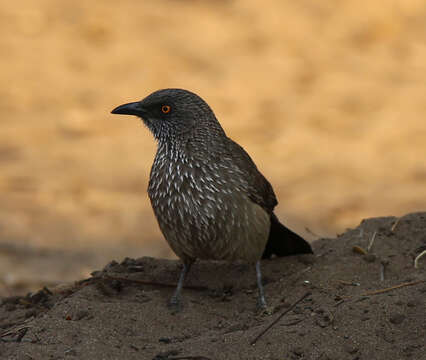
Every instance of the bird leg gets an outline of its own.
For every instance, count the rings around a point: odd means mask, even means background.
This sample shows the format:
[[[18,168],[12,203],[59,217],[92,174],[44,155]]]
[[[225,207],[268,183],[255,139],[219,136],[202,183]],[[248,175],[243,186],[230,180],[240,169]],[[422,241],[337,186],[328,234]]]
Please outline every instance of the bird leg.
[[[262,281],[262,276],[260,266],[260,262],[259,259],[256,263],[256,271],[257,283],[259,292],[258,305],[260,308],[265,309],[267,308]]]
[[[180,307],[180,301],[181,293],[183,285],[186,275],[189,271],[191,267],[192,263],[193,262],[189,263],[183,263],[183,267],[180,274],[176,289],[174,293],[169,302],[169,306],[171,307],[178,308]]]

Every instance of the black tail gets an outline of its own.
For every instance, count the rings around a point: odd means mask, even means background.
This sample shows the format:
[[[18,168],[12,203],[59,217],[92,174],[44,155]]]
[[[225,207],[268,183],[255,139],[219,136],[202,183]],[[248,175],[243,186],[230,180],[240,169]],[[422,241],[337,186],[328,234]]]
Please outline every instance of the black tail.
[[[281,224],[275,214],[272,214],[271,219],[271,225],[269,237],[262,258],[270,258],[274,254],[279,257],[287,256],[291,255],[313,253],[312,249],[309,243],[304,240],[304,239]]]

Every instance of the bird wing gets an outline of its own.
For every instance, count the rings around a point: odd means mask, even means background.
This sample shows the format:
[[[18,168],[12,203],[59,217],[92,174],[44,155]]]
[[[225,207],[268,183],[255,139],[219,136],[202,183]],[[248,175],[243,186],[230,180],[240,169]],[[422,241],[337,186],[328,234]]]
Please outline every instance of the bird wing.
[[[278,203],[273,189],[271,185],[258,169],[254,162],[245,150],[238,144],[231,139],[228,139],[227,145],[229,157],[232,158],[232,165],[242,177],[242,184],[244,184],[244,188],[250,200],[262,207],[267,212],[272,215],[273,210]]]

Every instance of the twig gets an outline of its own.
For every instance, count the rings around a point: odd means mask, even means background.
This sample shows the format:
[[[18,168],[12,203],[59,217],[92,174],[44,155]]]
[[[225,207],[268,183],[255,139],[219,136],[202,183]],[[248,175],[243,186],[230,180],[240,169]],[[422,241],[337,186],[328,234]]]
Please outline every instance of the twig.
[[[399,223],[401,218],[397,218],[397,219],[391,228],[391,231],[394,232],[396,227]]]
[[[211,360],[211,358],[209,358],[202,356],[181,356],[177,357],[172,357],[167,359],[174,360],[192,360]]]
[[[386,268],[389,264],[389,261],[387,260],[382,260],[380,266],[380,281],[384,281],[385,277],[385,272]]]
[[[337,307],[342,304],[345,300],[346,299],[343,299],[339,300],[336,304],[335,302],[334,307]]]
[[[296,305],[302,301],[307,297],[311,295],[311,292],[309,291],[306,293],[281,314],[269,325],[260,333],[250,342],[251,345],[255,345],[256,342],[273,326],[285,315],[293,309]]]
[[[103,275],[98,279],[103,280],[103,279],[110,280],[114,280],[126,282],[131,283],[154,286],[171,287],[176,287],[176,284],[170,284],[157,282],[141,280],[139,279],[131,279],[123,277],[118,277],[107,275]],[[204,286],[195,286],[185,285],[184,288],[195,290],[201,290],[199,291],[207,290],[208,288]]]
[[[425,254],[426,256],[426,250],[422,251],[419,255],[417,255],[414,261],[414,266],[417,270],[418,266],[418,262],[422,256],[423,257]]]
[[[355,282],[351,281],[353,282],[342,280],[336,280],[340,283],[344,285],[355,286],[360,286],[360,283]]]
[[[31,326],[24,326],[26,325],[22,326],[16,327],[11,330],[6,331],[1,334],[0,333],[0,338],[3,338],[9,336],[16,337],[16,342],[21,342],[22,339],[25,335],[30,327]]]
[[[349,296],[343,298],[346,300],[352,298],[356,296],[363,297],[375,295],[385,293],[394,290],[409,286],[411,286],[426,282],[426,280],[417,280],[419,281],[407,282],[403,283],[388,288],[376,290],[369,292],[364,293],[357,295]]]
[[[287,326],[292,326],[297,324],[305,320],[305,318],[301,319],[295,320],[293,321],[282,325]]]
[[[374,231],[374,232],[367,248],[367,252],[370,252],[370,250],[373,245],[374,241],[376,237],[377,231]]]
[[[380,281],[384,281],[384,273],[385,267],[383,263],[381,263],[380,268]]]
[[[404,287],[411,286],[426,282],[426,280],[418,280],[420,281],[407,282],[397,285],[387,288],[361,294],[360,296],[368,296],[373,295],[380,294]]]

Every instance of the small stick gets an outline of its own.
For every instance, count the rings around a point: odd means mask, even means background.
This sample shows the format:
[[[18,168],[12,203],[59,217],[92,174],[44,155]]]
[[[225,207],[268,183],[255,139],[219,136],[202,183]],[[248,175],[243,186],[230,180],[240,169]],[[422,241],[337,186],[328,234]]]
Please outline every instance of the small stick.
[[[384,289],[382,289],[374,291],[361,294],[360,296],[368,296],[373,295],[380,294],[404,287],[411,286],[426,282],[426,280],[420,280],[418,281],[408,282],[397,285]]]
[[[374,231],[374,232],[367,248],[367,252],[370,252],[370,250],[373,245],[374,241],[376,237],[377,231]]]
[[[418,262],[422,256],[423,257],[425,254],[426,256],[426,250],[422,251],[419,255],[417,255],[414,261],[414,266],[417,270],[418,266]]]
[[[15,341],[20,342],[22,338],[28,330],[31,327],[29,326],[23,325],[25,326],[19,326],[14,328],[10,330],[4,331],[1,335],[0,333],[0,338],[6,337],[9,336],[14,336],[18,335],[17,340]]]
[[[344,285],[355,286],[360,286],[360,283],[355,282],[351,281],[353,282],[342,280],[336,280],[340,283]]]
[[[115,277],[107,275],[104,275],[98,279],[101,279],[123,281],[123,282],[134,283],[138,284],[154,286],[171,287],[176,287],[176,284],[171,284],[155,282],[136,279],[131,279],[123,277]],[[204,286],[194,286],[186,285],[183,287],[187,289],[197,290],[204,291],[202,290],[207,290],[208,288]]]
[[[380,281],[384,281],[385,277],[385,272],[386,268],[389,264],[389,261],[387,260],[382,260],[380,266]]]
[[[211,358],[209,358],[202,356],[180,356],[178,357],[173,357],[169,358],[168,356],[168,359],[173,360],[191,360],[189,359],[198,360],[211,360]]]
[[[336,307],[342,304],[342,303],[346,300],[342,299],[339,301],[335,304],[334,303],[334,307]]]
[[[397,285],[387,288],[364,293],[357,295],[349,296],[345,297],[345,299],[349,299],[353,297],[358,296],[362,297],[375,295],[385,293],[394,290],[409,286],[411,286],[426,282],[426,280],[417,280],[419,281],[407,282]]]
[[[397,218],[397,219],[393,225],[391,229],[392,232],[394,232],[396,227],[399,223],[401,218]]]
[[[306,319],[297,319],[299,320],[295,320],[295,321],[284,324],[282,325],[286,326],[290,326],[295,325],[305,320]]]
[[[307,297],[311,295],[311,291],[309,291],[306,293],[281,314],[269,325],[260,333],[250,342],[250,345],[255,345],[256,342],[273,326],[285,315],[293,309],[296,305],[302,301]]]
[[[380,281],[384,281],[384,273],[385,267],[383,263],[381,263],[380,268]]]
[[[23,338],[26,334],[28,331],[29,327],[25,327],[20,330],[19,331],[16,338],[16,342],[21,342]]]

